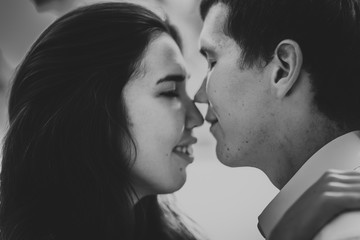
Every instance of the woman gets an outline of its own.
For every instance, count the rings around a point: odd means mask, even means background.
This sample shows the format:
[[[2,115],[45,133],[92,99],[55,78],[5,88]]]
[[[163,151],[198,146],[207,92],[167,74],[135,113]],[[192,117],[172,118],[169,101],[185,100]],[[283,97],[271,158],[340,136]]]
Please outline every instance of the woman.
[[[180,49],[180,41],[176,32],[169,24],[147,9],[130,3],[104,3],[78,9],[58,19],[35,42],[19,68],[13,83],[9,105],[10,128],[4,143],[1,179],[0,234],[2,240],[36,239],[196,239],[195,234],[186,227],[179,215],[169,208],[158,203],[157,194],[171,193],[181,188],[186,179],[185,167],[193,161],[191,145],[197,141],[191,134],[193,128],[202,125],[203,119],[184,89],[187,75]],[[290,219],[279,226],[275,239],[282,239],[282,229],[297,225],[292,216],[305,220],[308,215],[302,212],[299,217],[297,211],[290,211],[283,219]],[[294,206],[295,210],[299,209],[310,200],[318,202],[328,180],[315,186],[321,192],[306,194],[303,201]],[[320,219],[329,220],[346,207],[346,201],[327,216],[320,215],[301,226],[305,229]],[[308,213],[322,210],[308,208]],[[328,198],[329,203],[339,202]]]
[[[169,225],[162,217],[163,213],[155,195],[143,198],[149,194],[172,192],[180,188],[185,181],[185,168],[191,159],[191,155],[182,153],[184,146],[188,147],[196,141],[190,134],[192,128],[202,123],[202,118],[185,92],[185,72],[179,48],[171,37],[178,39],[169,26],[153,13],[137,5],[112,3],[92,6],[77,10],[59,19],[42,34],[32,47],[19,68],[12,87],[9,105],[10,128],[4,144],[1,195],[1,224],[3,239],[114,239],[139,238],[143,232],[158,239],[172,238],[193,239],[185,227]],[[160,53],[169,54],[161,63],[157,58]],[[134,215],[133,207],[141,197],[142,202],[138,204]],[[185,117],[190,119],[183,132]],[[154,65],[154,72],[150,72],[148,64]],[[174,158],[172,166],[166,162]],[[148,159],[148,165],[144,165],[144,158]],[[143,114],[138,116],[135,111]],[[148,150],[149,142],[152,148]]]

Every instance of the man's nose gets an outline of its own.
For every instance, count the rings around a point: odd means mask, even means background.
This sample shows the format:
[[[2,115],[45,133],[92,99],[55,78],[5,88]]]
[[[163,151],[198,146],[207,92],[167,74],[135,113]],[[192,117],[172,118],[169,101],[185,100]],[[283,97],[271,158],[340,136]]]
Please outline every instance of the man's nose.
[[[207,77],[205,77],[199,89],[195,95],[194,98],[194,102],[201,103],[208,103],[208,98],[206,92]]]

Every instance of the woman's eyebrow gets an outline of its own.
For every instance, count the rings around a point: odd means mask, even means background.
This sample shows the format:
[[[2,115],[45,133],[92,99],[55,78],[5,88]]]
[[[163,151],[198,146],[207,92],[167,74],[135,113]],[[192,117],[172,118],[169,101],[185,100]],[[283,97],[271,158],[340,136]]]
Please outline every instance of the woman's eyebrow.
[[[168,75],[163,78],[159,79],[156,84],[161,84],[159,83],[170,81],[181,82],[185,80],[186,78],[186,76],[179,74],[171,74],[173,75]]]

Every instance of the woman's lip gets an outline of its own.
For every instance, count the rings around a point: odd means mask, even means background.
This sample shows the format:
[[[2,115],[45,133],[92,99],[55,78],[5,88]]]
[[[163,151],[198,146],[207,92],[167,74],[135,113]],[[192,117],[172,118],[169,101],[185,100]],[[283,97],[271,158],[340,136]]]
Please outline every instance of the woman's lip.
[[[197,143],[197,138],[196,138],[192,136],[188,136],[188,137],[183,138],[183,140],[181,140],[179,144],[174,147],[179,146],[189,146]]]
[[[190,163],[192,163],[194,161],[194,157],[192,157],[184,153],[176,151],[173,151],[173,153],[174,153],[180,157],[181,158],[185,160]]]

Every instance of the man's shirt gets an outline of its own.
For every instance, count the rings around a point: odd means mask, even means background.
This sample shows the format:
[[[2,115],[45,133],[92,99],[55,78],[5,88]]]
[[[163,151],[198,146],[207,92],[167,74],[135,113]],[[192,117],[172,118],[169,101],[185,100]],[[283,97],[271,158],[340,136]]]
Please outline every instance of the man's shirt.
[[[282,189],[279,193],[264,210],[259,217],[259,229],[266,239],[274,227],[278,222],[289,207],[313,184],[329,169],[348,170],[360,170],[360,131],[354,131],[339,137],[327,144],[313,155],[299,170]],[[313,240],[332,240],[355,239],[360,239],[360,211],[353,211],[341,215],[324,227]]]

